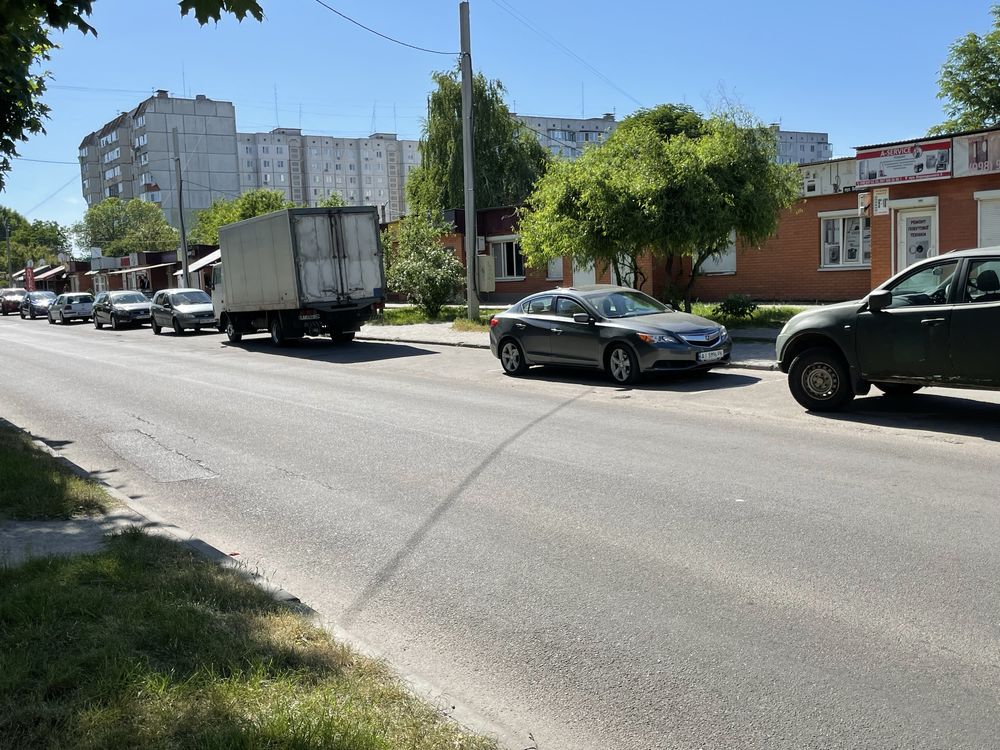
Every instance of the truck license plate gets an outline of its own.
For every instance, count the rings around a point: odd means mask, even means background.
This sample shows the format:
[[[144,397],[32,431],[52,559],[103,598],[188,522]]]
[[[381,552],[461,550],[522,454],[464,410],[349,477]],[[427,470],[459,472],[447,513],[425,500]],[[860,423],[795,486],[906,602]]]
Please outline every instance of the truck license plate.
[[[697,361],[701,362],[718,360],[724,357],[724,351],[720,349],[711,351],[699,352],[697,355]]]

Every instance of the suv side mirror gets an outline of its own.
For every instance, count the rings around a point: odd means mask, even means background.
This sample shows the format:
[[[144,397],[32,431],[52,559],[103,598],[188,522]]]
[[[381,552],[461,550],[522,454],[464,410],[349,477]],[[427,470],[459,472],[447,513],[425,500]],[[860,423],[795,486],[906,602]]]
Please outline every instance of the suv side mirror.
[[[573,318],[574,322],[586,324],[591,322],[591,316],[587,313],[583,312],[573,313]]]
[[[878,313],[889,307],[892,301],[892,292],[889,290],[880,290],[870,293],[868,299],[868,310],[873,313]]]

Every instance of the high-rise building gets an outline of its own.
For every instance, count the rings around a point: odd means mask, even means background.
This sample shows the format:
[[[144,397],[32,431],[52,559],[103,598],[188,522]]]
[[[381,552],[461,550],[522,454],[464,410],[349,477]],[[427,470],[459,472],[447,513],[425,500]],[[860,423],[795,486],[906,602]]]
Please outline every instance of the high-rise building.
[[[417,140],[398,140],[395,134],[375,133],[365,138],[349,138],[304,133],[298,128],[276,128],[268,132],[237,134],[240,191],[265,188],[283,191],[287,199],[306,205],[316,205],[332,195],[339,195],[346,205],[372,205],[378,207],[382,220],[391,221],[406,213],[404,185],[408,172],[421,163]]]
[[[554,156],[575,160],[587,146],[603,143],[618,125],[613,114],[608,113],[598,118],[571,118],[544,116],[520,115],[511,113],[513,117],[534,134],[540,144]]]
[[[174,135],[176,129],[184,183],[183,198],[184,217],[187,227],[193,226],[195,212],[208,207],[215,198],[232,198],[239,194],[239,185],[236,146],[235,111],[231,102],[213,100],[199,94],[193,99],[171,97],[166,90],[160,90],[132,110],[124,113],[84,138],[80,145],[79,155],[83,194],[89,206],[114,195],[125,200],[136,198],[158,204],[171,226],[180,227],[180,216],[176,186]]]
[[[832,151],[827,133],[819,132],[785,131],[774,124],[777,149],[777,163],[782,164],[796,163],[801,164],[827,160],[832,158]]]

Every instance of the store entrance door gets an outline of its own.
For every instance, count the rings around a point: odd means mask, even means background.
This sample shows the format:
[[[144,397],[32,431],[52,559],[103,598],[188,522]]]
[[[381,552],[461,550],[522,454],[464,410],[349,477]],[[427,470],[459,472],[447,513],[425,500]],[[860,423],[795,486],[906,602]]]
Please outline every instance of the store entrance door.
[[[936,210],[914,209],[912,210],[899,210],[896,214],[896,273],[917,262],[937,255],[936,232]]]

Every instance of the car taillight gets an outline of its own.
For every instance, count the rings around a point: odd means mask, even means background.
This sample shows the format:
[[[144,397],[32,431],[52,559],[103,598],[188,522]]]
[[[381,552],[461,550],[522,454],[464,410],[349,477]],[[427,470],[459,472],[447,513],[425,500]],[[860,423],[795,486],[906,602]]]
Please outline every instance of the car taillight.
[[[499,320],[495,317],[491,316],[489,323],[490,327],[493,328],[497,326],[499,322]]]

